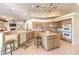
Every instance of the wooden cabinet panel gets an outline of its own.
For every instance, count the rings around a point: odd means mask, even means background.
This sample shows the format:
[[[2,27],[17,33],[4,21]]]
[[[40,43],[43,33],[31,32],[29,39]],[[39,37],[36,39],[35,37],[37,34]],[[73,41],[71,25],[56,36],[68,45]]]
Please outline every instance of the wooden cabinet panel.
[[[68,19],[63,21],[62,22],[63,25],[68,24],[72,24],[72,19]]]
[[[42,38],[42,43],[45,49],[47,50],[51,50],[51,49],[59,47],[60,43],[59,45],[60,41],[59,42],[60,38],[60,35],[53,35],[51,36],[41,36]]]
[[[54,43],[54,47],[59,47],[60,46],[60,42],[59,44],[61,37],[59,36],[54,36],[55,38],[53,39],[55,39]]]
[[[47,42],[47,48],[48,50],[54,48],[55,42],[54,38],[49,38]]]
[[[26,40],[26,33],[21,33],[20,36],[20,44],[24,43]]]

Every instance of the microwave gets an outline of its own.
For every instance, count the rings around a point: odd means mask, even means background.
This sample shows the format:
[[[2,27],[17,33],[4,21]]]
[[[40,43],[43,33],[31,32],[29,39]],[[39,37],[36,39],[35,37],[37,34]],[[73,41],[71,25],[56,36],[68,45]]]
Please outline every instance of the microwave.
[[[11,22],[10,27],[15,27],[17,25],[13,23],[12,24]]]
[[[70,32],[71,32],[72,28],[70,25],[63,25],[63,31]]]

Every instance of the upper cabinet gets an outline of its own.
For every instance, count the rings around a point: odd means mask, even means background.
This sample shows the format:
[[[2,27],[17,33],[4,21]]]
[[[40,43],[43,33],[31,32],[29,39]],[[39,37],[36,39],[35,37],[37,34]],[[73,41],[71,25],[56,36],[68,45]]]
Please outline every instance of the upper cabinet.
[[[7,29],[7,22],[4,22],[0,21],[0,31],[6,31]]]
[[[61,27],[62,23],[63,22],[51,22],[47,25],[50,25],[47,27],[53,27],[51,28],[55,27],[57,28]]]
[[[64,25],[68,24],[72,24],[72,19],[71,18],[69,19],[63,20],[62,23]]]

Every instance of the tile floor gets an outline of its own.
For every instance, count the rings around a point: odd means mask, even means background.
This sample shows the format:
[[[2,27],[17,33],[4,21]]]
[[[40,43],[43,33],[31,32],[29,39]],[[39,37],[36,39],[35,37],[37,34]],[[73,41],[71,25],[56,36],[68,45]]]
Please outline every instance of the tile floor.
[[[12,53],[14,54],[12,55],[78,55],[79,53],[79,45],[78,44],[76,45],[71,45],[71,43],[61,40],[60,41],[60,48],[54,49],[49,51],[43,50],[45,49],[41,47],[37,48],[35,47],[37,46],[32,45],[26,49],[20,48]]]

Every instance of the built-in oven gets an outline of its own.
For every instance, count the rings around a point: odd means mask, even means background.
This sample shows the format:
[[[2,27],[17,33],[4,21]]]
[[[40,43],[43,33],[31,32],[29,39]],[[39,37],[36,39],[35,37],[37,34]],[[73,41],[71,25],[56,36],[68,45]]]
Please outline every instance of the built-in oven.
[[[70,32],[71,32],[72,29],[71,24],[66,24],[68,25],[63,25],[63,31]]]
[[[64,28],[64,30],[68,30],[69,32],[70,28]]]
[[[63,27],[63,31],[70,32],[71,32],[72,28],[71,30],[71,27]]]
[[[11,28],[11,31],[17,30],[15,28]]]
[[[70,32],[63,32],[63,38],[65,38],[69,40],[70,39],[72,39],[72,33]]]
[[[72,24],[67,24],[63,25],[62,31],[63,30],[62,32],[63,34],[63,39],[64,39],[68,41],[72,41]]]

